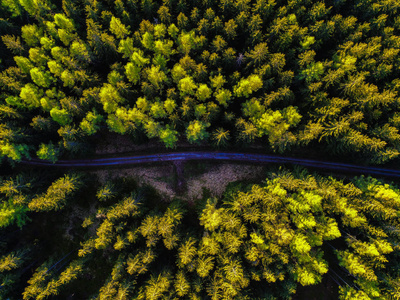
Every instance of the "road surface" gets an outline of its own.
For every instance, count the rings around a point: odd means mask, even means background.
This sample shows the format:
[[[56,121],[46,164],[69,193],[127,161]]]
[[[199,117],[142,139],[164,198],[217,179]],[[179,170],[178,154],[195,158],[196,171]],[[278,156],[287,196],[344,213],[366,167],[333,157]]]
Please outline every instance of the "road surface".
[[[174,162],[196,160],[204,160],[211,161],[215,160],[224,161],[234,161],[259,164],[273,163],[284,164],[291,164],[314,168],[324,171],[345,172],[374,175],[396,178],[400,178],[400,170],[396,170],[384,168],[370,167],[360,166],[349,164],[329,162],[306,159],[286,157],[274,155],[243,153],[217,152],[206,151],[199,151],[195,152],[180,152],[166,153],[142,155],[108,158],[83,159],[79,160],[60,160],[53,164],[52,162],[37,159],[25,160],[20,162],[24,164],[39,166],[60,167],[94,167],[111,166],[130,165],[148,163],[166,162],[170,161]]]

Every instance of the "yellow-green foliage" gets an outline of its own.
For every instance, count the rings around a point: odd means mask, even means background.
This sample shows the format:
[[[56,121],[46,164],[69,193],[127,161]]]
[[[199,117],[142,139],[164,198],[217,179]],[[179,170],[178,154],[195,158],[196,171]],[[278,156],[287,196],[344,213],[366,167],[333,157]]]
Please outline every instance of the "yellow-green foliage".
[[[36,153],[40,144],[59,143],[64,152],[78,152],[84,148],[71,147],[71,141],[59,134],[58,129],[68,123],[78,128],[73,140],[84,144],[86,135],[93,135],[99,128],[85,118],[94,108],[105,123],[105,131],[141,138],[158,139],[168,148],[174,148],[179,139],[224,147],[237,144],[259,142],[273,152],[288,153],[292,148],[303,147],[306,152],[317,143],[325,156],[335,153],[350,153],[359,157],[360,162],[385,163],[399,156],[400,137],[397,127],[399,81],[398,63],[399,46],[397,4],[384,5],[374,0],[368,5],[358,0],[350,7],[341,2],[330,3],[307,1],[298,5],[273,1],[250,1],[220,4],[213,1],[188,7],[185,1],[174,6],[144,0],[140,5],[119,0],[84,3],[65,0],[61,2],[21,0],[15,4],[7,0],[1,3],[9,26],[22,29],[2,36],[4,44],[0,50],[11,57],[4,60],[0,83],[5,90],[6,106],[17,112],[1,119],[1,123],[15,122],[12,116],[19,114],[18,126],[31,134],[21,142],[31,147],[30,154]],[[51,116],[59,124],[46,130],[38,126],[31,132],[31,119],[39,117],[48,117],[53,109],[57,109]],[[15,161],[25,154],[8,144],[0,154]],[[140,109],[146,122],[135,122],[120,112]],[[57,97],[46,97],[44,89],[57,90]],[[149,108],[166,101],[165,111]],[[196,131],[203,133],[196,136],[193,125],[210,124]],[[144,98],[147,102],[147,110],[136,100]],[[44,136],[39,143],[32,143],[32,137]],[[26,109],[32,110],[33,117],[24,115]],[[53,117],[61,112],[69,118]],[[218,134],[229,131],[229,138]]]
[[[397,282],[399,217],[394,212],[399,210],[399,190],[392,185],[367,177],[355,178],[348,184],[333,178],[307,174],[304,170],[293,174],[287,171],[272,172],[262,184],[254,184],[245,188],[232,186],[221,198],[212,198],[199,203],[198,213],[183,208],[187,204],[177,199],[170,204],[149,203],[147,197],[120,182],[109,182],[92,194],[93,190],[81,188],[86,201],[92,197],[101,201],[101,207],[85,216],[82,226],[88,234],[77,237],[81,247],[62,257],[55,255],[57,261],[49,260],[35,271],[24,287],[23,299],[43,298],[65,294],[67,287],[80,288],[71,284],[85,273],[94,274],[101,272],[103,281],[94,281],[94,293],[101,297],[128,297],[161,299],[169,294],[179,297],[198,295],[219,299],[237,297],[244,299],[250,295],[269,295],[273,297],[290,297],[299,285],[306,286],[319,284],[330,268],[340,269],[335,278],[348,284],[340,289],[340,299],[353,299],[350,297],[389,298],[396,293]],[[72,205],[67,202],[78,188],[78,177],[67,175],[56,180],[42,195],[33,197],[23,195],[32,187],[20,178],[7,180],[0,185],[0,193],[10,199],[10,205],[42,212],[63,209],[65,213]],[[18,273],[31,258],[23,252],[11,252],[0,259],[0,277]],[[61,271],[57,271],[59,261],[76,254],[83,260],[74,260]],[[11,281],[5,281],[8,287],[12,286]],[[261,284],[266,288],[256,289]]]

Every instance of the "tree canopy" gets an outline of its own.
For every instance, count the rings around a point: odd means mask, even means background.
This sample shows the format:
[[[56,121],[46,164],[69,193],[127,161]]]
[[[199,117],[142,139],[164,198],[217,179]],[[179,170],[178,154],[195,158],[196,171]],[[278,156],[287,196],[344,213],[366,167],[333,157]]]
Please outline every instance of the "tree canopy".
[[[135,187],[129,182],[107,182],[94,193],[89,181],[79,187],[79,192],[87,201],[95,203],[95,209],[85,213],[73,227],[81,233],[60,247],[62,236],[39,235],[29,243],[8,249],[0,259],[0,276],[3,282],[0,296],[12,299],[20,298],[27,299],[44,299],[54,296],[63,298],[73,293],[82,298],[95,299],[116,298],[161,299],[166,297],[200,299],[290,299],[299,287],[319,284],[328,275],[339,283],[339,299],[392,299],[398,297],[399,265],[399,221],[400,192],[397,187],[370,177],[359,177],[347,182],[310,173],[300,169],[294,172],[283,170],[268,174],[265,183],[252,185],[232,184],[221,198],[207,198],[197,203],[197,208],[190,207],[185,200],[176,199],[170,203],[162,202],[148,190]],[[79,193],[70,194],[77,177],[72,174],[55,180],[40,198],[32,196],[38,185],[24,182],[22,178],[12,178],[1,183],[0,192],[9,199],[9,206],[1,209],[1,227],[9,226],[24,214],[32,219],[27,222],[36,222],[39,217],[44,225],[52,219],[51,209],[62,209],[66,215],[80,203],[72,199]],[[41,204],[57,189],[62,189],[65,196],[70,195],[64,205],[52,206]],[[50,239],[54,240],[50,257],[41,257],[41,250]],[[30,263],[36,269],[24,283],[22,275]],[[55,227],[63,228],[64,224],[59,219]]]
[[[179,140],[223,147],[238,147],[245,142],[263,144],[265,151],[287,153],[297,150],[306,152],[316,148],[325,155],[344,154],[367,163],[385,163],[398,157],[399,42],[399,6],[396,1],[289,1],[246,1],[242,3],[210,1],[194,3],[111,1],[21,1],[3,1],[1,11],[5,18],[0,29],[2,58],[0,66],[0,120],[1,128],[19,127],[25,134],[19,137],[0,133],[0,155],[15,161],[40,153],[40,157],[54,161],[62,155],[79,155],[95,141],[98,132],[128,135],[137,141],[146,138],[159,140],[168,148],[175,148]],[[220,130],[231,134],[222,144],[213,141]],[[52,123],[50,127],[35,126],[37,118]],[[73,130],[74,136],[69,138],[62,134],[67,126]],[[58,150],[47,154],[43,145],[52,145]],[[259,106],[249,113],[249,102]]]
[[[246,299],[290,299],[301,287],[317,285],[328,278],[336,283],[339,299],[400,299],[399,217],[400,193],[396,184],[369,177],[339,179],[310,173],[299,169],[270,172],[262,184],[231,184],[222,197],[206,197],[191,206],[187,200],[177,197],[168,203],[150,188],[140,187],[129,178],[103,179],[87,173],[22,167],[19,162],[36,158],[52,162],[73,157],[81,159],[93,155],[104,137],[112,138],[114,148],[119,134],[136,144],[150,141],[159,148],[175,149],[179,144],[234,149],[254,147],[262,152],[356,162],[363,164],[399,164],[400,128],[400,2],[395,0],[288,0],[155,1],[149,0],[2,0],[0,6],[0,289],[1,299]]]

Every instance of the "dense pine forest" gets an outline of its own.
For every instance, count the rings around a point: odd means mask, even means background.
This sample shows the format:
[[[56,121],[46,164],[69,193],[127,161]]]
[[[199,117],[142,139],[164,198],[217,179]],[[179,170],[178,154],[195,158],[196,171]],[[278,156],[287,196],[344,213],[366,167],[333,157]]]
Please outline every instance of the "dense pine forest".
[[[323,1],[300,0],[286,1],[263,0],[253,1],[172,1],[157,2],[150,0],[82,1],[2,0],[0,31],[2,37],[0,86],[2,90],[0,112],[1,119],[0,154],[14,161],[33,156],[55,161],[61,155],[75,155],[90,150],[90,138],[103,131],[132,136],[133,140],[158,139],[169,148],[174,148],[179,139],[197,144],[205,143],[219,147],[261,143],[266,151],[286,153],[295,149],[317,149],[329,155],[345,154],[370,163],[383,163],[399,157],[400,136],[398,129],[400,122],[399,105],[400,75],[400,4],[397,0]]]
[[[220,199],[210,198],[193,205],[178,199],[169,203],[163,201],[149,188],[138,187],[128,179],[111,181],[101,186],[79,174],[63,174],[48,186],[49,178],[34,182],[29,178],[41,178],[36,174],[20,174],[1,183],[0,190],[3,198],[12,203],[25,204],[27,209],[12,212],[2,209],[2,221],[5,213],[14,214],[16,224],[24,230],[3,231],[1,249],[6,253],[0,260],[1,295],[6,299],[135,299],[290,299],[297,287],[319,284],[324,276],[329,276],[338,283],[340,299],[399,299],[400,257],[399,232],[400,191],[393,186],[371,178],[359,177],[347,183],[332,178],[309,174],[304,170],[292,173],[286,170],[281,170],[269,174],[264,184],[245,185],[233,184]],[[67,226],[70,238],[64,238]]]
[[[0,299],[280,299],[296,299],[299,288],[320,285],[327,280],[335,284],[335,297],[341,299],[400,299],[400,191],[396,184],[383,179],[360,176],[355,178],[313,174],[304,169],[277,168],[263,175],[266,181],[256,183],[231,183],[221,197],[204,197],[193,202],[180,196],[168,202],[150,186],[144,186],[127,177],[104,181],[82,170],[40,169],[21,166],[21,161],[37,158],[55,163],[60,159],[93,157],[100,140],[122,136],[134,145],[152,143],[171,151],[181,144],[218,149],[258,151],[353,162],[366,165],[400,165],[400,2],[396,0],[202,0],[0,0]]]

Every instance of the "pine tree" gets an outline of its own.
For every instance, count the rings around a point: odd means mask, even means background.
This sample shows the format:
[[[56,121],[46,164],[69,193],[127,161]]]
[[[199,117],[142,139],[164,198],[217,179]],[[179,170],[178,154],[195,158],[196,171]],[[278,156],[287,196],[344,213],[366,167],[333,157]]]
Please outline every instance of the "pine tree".
[[[125,36],[130,34],[130,32],[128,28],[119,20],[121,19],[116,18],[113,16],[112,16],[110,24],[110,30],[118,39],[122,39],[126,37]]]
[[[50,115],[54,121],[58,123],[62,126],[69,124],[72,122],[72,119],[70,115],[67,111],[68,110],[56,108],[52,108],[50,111]]]
[[[25,253],[23,252],[11,252],[10,254],[2,256],[0,259],[0,273],[4,273],[3,272],[12,270],[20,267],[24,261],[23,257]]]
[[[177,272],[175,280],[174,285],[175,290],[178,296],[181,297],[186,296],[189,291],[190,287],[190,283],[185,275],[183,271],[178,271],[180,272]]]
[[[178,131],[172,129],[167,125],[165,128],[160,130],[159,136],[161,140],[167,148],[174,148],[176,147],[176,143],[178,140],[178,135],[179,137]]]
[[[224,130],[223,128],[219,128],[215,130],[212,136],[212,138],[217,146],[218,147],[225,147],[227,146],[230,139],[230,137],[229,130]]]
[[[79,183],[79,178],[74,175],[66,175],[58,179],[54,182],[50,186],[45,193],[34,198],[32,200],[28,205],[29,208],[34,211],[44,211],[57,210],[62,209],[65,205],[68,197],[69,197],[78,189]]]
[[[37,154],[40,159],[52,161],[50,162],[54,163],[57,161],[58,157],[58,149],[54,147],[55,146],[51,143],[47,144],[41,144],[39,149],[37,152]]]
[[[178,259],[179,257],[178,264],[179,266],[183,267],[187,266],[188,267],[190,272],[191,266],[196,255],[196,250],[195,243],[196,245],[196,240],[192,238],[188,238],[187,240],[182,243],[178,250]]]
[[[93,111],[89,111],[86,116],[81,122],[80,124],[80,128],[88,135],[92,135],[96,133],[100,128],[100,124],[102,123],[103,119],[103,117],[94,110]]]
[[[197,87],[192,78],[188,76],[179,80],[178,86],[180,93],[181,97],[183,97],[186,95],[194,95],[194,92]]]
[[[167,79],[167,78],[166,74],[162,71],[160,70],[160,66],[154,66],[154,65],[149,69],[147,69],[147,77],[151,84],[158,90],[159,90],[162,88],[163,84]]]
[[[168,272],[164,272],[155,276],[151,275],[150,279],[146,282],[145,290],[143,294],[139,294],[139,298],[137,299],[144,299],[155,300],[160,299],[164,296],[162,295],[167,292],[171,284],[171,276]]]
[[[255,92],[261,88],[262,88],[262,82],[258,75],[252,75],[245,79],[241,79],[239,83],[239,84],[234,87],[234,93],[237,97],[241,97],[243,96],[247,98],[248,97],[254,92]]]
[[[100,92],[100,100],[103,105],[104,110],[108,113],[116,112],[118,104],[124,101],[124,100],[119,93],[116,88],[109,84],[104,84]]]

